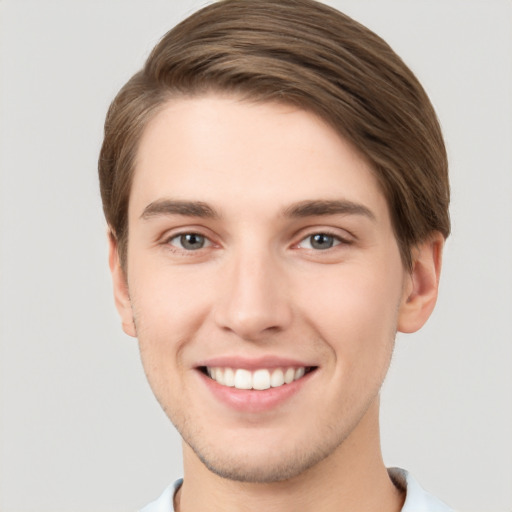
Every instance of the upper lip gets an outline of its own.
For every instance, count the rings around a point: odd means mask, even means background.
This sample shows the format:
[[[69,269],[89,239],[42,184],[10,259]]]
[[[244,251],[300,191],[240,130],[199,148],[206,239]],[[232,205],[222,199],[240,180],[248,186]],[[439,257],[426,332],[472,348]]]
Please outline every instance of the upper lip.
[[[196,365],[196,367],[227,367],[231,368],[252,370],[263,369],[298,367],[314,367],[319,366],[309,361],[307,362],[292,358],[267,355],[255,358],[251,358],[236,356],[223,356],[213,357],[200,361]]]

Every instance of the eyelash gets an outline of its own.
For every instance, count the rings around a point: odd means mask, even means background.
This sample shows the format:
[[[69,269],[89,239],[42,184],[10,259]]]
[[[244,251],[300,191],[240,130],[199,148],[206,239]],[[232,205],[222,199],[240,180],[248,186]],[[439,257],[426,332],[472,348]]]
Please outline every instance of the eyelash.
[[[203,249],[213,246],[214,244],[208,237],[198,232],[191,231],[174,234],[164,240],[165,245],[175,251],[180,251],[186,253],[192,253],[200,251]],[[305,241],[310,240],[309,244],[310,246],[303,249],[316,252],[323,252],[338,246],[341,245],[348,245],[352,244],[352,241],[342,237],[337,234],[333,233],[328,230],[319,230],[311,233],[301,238],[299,242],[293,246],[299,248]],[[183,247],[184,237],[195,237],[201,238],[204,241],[204,245],[195,249],[188,249]],[[324,248],[316,248],[312,246],[312,239],[319,236],[331,238],[333,243],[331,246]],[[174,240],[178,240],[182,247],[178,247],[171,242]]]
[[[174,250],[177,250],[188,253],[192,253],[200,250],[214,245],[212,241],[206,236],[196,232],[184,232],[182,233],[175,234],[165,239],[165,244]],[[183,237],[192,237],[194,236],[203,239],[206,245],[204,245],[196,249],[186,249],[183,245]],[[182,246],[180,247],[175,246],[171,242],[177,239],[179,239]]]
[[[337,234],[333,233],[328,230],[320,230],[309,234],[301,239],[297,245],[295,246],[299,246],[309,239],[309,243],[310,247],[304,248],[307,250],[311,250],[317,252],[322,252],[331,249],[340,245],[351,245],[352,241],[342,237]],[[318,248],[312,247],[312,241],[313,237],[318,237],[320,236],[327,237],[333,240],[333,245],[325,248]]]

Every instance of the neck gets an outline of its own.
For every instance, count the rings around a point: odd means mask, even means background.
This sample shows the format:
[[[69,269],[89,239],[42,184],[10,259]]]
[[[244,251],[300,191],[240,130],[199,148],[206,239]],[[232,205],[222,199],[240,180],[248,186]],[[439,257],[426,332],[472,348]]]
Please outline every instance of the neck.
[[[289,512],[299,510],[303,512],[338,512],[342,510],[357,510],[361,512],[399,512],[403,504],[404,496],[394,486],[390,479],[382,459],[379,436],[378,403],[377,399],[348,438],[329,456],[308,470],[290,480],[268,483],[256,483],[232,481],[218,476],[207,469],[188,445],[184,444],[184,483],[176,498],[176,510],[180,512],[192,512],[198,510],[230,512],[241,511]]]

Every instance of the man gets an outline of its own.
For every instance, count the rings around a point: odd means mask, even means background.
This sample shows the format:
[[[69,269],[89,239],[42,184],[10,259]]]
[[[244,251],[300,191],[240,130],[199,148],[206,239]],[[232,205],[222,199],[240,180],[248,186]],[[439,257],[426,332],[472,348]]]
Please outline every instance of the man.
[[[224,0],[200,10],[169,32],[155,48],[142,69],[125,85],[109,108],[99,166],[102,197],[110,234],[110,260],[116,304],[126,333],[138,338],[144,368],[155,395],[183,438],[184,477],[143,511],[262,510],[446,511],[450,509],[427,493],[403,470],[384,468],[379,441],[379,391],[390,363],[396,331],[415,332],[426,322],[436,302],[444,239],[449,235],[447,160],[435,112],[419,82],[383,40],[345,15],[311,0]]]

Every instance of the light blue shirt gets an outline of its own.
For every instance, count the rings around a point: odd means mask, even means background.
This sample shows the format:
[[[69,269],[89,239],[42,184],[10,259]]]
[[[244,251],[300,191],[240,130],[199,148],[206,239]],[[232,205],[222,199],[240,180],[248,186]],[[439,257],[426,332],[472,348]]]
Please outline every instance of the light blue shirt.
[[[393,481],[398,487],[403,488],[406,493],[406,497],[404,505],[401,512],[455,512],[451,508],[423,489],[414,478],[414,477],[404,470],[399,468],[390,468],[388,471]],[[175,492],[179,489],[183,481],[180,479],[166,489],[159,498],[146,506],[139,512],[174,512],[173,500]]]

